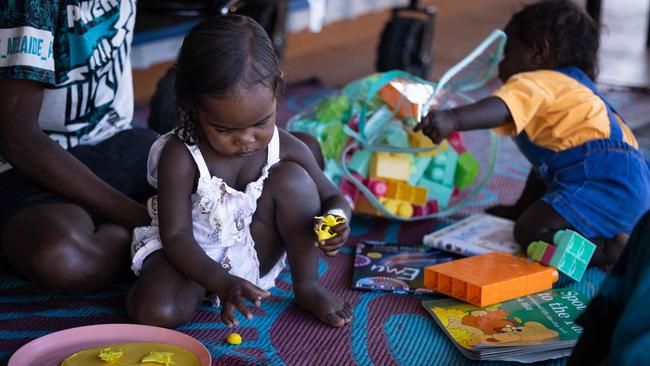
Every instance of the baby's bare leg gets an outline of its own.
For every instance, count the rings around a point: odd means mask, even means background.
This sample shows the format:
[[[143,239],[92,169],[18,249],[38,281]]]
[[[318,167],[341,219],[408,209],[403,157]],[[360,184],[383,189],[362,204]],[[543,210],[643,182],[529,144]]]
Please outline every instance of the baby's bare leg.
[[[525,185],[523,192],[514,205],[499,205],[491,207],[485,211],[486,212],[497,216],[515,220],[519,218],[526,209],[543,197],[546,192],[546,186],[533,168],[530,172]]]
[[[540,200],[535,203],[522,213],[515,225],[514,235],[517,242],[522,246],[524,253],[530,243],[537,240],[541,240],[549,243],[553,243],[553,237],[556,231],[566,229],[577,231],[569,222],[548,204]],[[591,266],[604,266],[614,264],[621,254],[625,246],[626,240],[625,236],[620,235],[614,238],[589,238],[596,245],[596,249],[590,263]]]
[[[251,228],[260,262],[260,270],[264,275],[276,263],[282,253],[286,250],[291,271],[296,300],[297,304],[312,313],[322,321],[332,326],[341,327],[350,321],[352,316],[352,306],[324,288],[318,278],[319,250],[314,246],[313,217],[320,213],[320,201],[316,185],[305,169],[296,163],[283,161],[273,168],[269,177],[266,181],[263,193],[258,202],[258,206]]]
[[[130,289],[126,301],[126,310],[129,317],[133,322],[169,328],[175,328],[189,322],[193,317],[205,294],[205,289],[179,272],[169,261],[162,250],[149,254],[143,265],[140,276]]]

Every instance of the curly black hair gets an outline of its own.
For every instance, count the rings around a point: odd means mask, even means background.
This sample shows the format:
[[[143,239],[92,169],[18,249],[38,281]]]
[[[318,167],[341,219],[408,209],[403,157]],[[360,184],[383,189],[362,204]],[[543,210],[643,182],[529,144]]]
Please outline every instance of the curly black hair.
[[[201,96],[208,96],[219,99],[234,98],[238,93],[259,85],[270,88],[276,96],[284,86],[277,56],[272,43],[264,29],[251,18],[239,15],[225,15],[212,17],[204,20],[192,28],[185,37],[177,59],[175,82],[175,91],[178,119],[179,124],[175,131],[184,142],[191,145],[198,144],[202,133],[197,126],[196,116],[192,111]]]
[[[576,67],[580,69],[591,78],[594,79],[597,73],[598,51],[600,41],[598,25],[589,15],[576,4],[569,0],[547,0],[525,6],[522,10],[514,14],[506,28],[509,36],[514,36],[529,47],[533,47],[540,41],[548,41],[549,49],[557,67]]]

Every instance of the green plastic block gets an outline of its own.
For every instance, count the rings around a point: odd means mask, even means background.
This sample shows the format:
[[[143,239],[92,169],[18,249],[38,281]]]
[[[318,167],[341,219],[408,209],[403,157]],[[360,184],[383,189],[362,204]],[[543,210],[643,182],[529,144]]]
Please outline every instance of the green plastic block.
[[[419,186],[428,189],[428,201],[437,200],[439,205],[440,209],[446,208],[450,200],[453,193],[453,188],[444,185],[426,178],[421,178],[416,186]]]
[[[466,151],[458,156],[458,162],[455,174],[455,178],[454,180],[456,187],[461,190],[473,184],[476,179],[478,175],[479,169],[479,164],[476,158],[470,153],[470,152]]]
[[[321,135],[321,146],[323,154],[326,158],[331,159],[338,159],[344,146],[348,138],[343,129],[344,124],[333,122],[335,123],[329,123],[325,126]]]
[[[360,175],[365,179],[368,177],[368,173],[373,153],[372,151],[360,149],[354,152],[348,163],[349,170],[356,172]]]
[[[439,152],[436,156],[432,157],[431,163],[425,175],[426,180],[427,179],[449,187],[453,187],[455,179],[455,172],[458,161],[458,154],[452,147],[448,146],[447,148]]]
[[[389,145],[395,147],[405,148],[409,146],[408,136],[406,132],[402,127],[401,122],[393,121],[387,129],[385,133],[384,142]]]
[[[580,281],[596,248],[594,244],[574,231],[570,230],[560,230],[554,236],[554,242],[558,248],[551,263],[559,270],[576,281]]]
[[[412,167],[410,176],[408,181],[410,185],[416,185],[421,179],[424,175],[427,170],[427,168],[431,162],[432,157],[426,156],[419,157],[414,154],[409,155],[409,157],[412,161]]]
[[[537,261],[541,261],[549,245],[548,243],[541,241],[536,241],[531,243],[530,243],[527,249],[527,256]]]
[[[327,122],[339,122],[343,121],[345,115],[348,111],[350,107],[350,99],[345,96],[341,96],[335,97],[328,98],[322,102],[318,104],[315,108],[315,118],[320,121]]]

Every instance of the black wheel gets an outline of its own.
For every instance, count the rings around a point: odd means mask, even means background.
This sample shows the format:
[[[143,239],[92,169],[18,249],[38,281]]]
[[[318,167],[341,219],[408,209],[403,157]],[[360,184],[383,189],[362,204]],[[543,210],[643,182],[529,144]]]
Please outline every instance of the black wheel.
[[[376,67],[378,72],[383,72],[396,69],[400,69],[421,77],[426,77],[428,72],[429,63],[421,60],[420,55],[426,22],[420,19],[405,17],[395,16],[386,25],[382,33],[379,46]]]

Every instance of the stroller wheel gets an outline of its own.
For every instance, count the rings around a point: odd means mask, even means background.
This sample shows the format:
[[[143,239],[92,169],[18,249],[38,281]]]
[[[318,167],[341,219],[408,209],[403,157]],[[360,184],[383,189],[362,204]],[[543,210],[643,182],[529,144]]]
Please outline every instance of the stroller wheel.
[[[378,50],[376,66],[377,71],[382,72],[399,69],[424,78],[428,74],[429,62],[423,62],[420,56],[421,47],[426,25],[426,21],[419,19],[407,17],[394,16],[386,25],[382,33]]]

